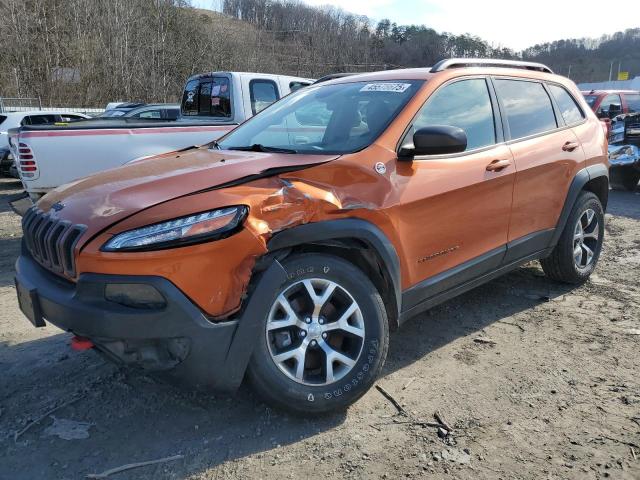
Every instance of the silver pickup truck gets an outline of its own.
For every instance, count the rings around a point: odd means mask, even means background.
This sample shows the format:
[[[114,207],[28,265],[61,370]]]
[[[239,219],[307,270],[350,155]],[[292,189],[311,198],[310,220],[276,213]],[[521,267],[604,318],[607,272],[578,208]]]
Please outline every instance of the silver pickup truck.
[[[94,119],[61,125],[22,126],[9,131],[9,143],[20,177],[29,196],[35,201],[53,188],[106,169],[114,168],[135,160],[211,142],[280,98],[299,88],[309,85],[314,80],[304,78],[256,73],[230,72],[211,72],[190,77],[187,81],[183,93],[179,120],[172,122],[119,118]]]

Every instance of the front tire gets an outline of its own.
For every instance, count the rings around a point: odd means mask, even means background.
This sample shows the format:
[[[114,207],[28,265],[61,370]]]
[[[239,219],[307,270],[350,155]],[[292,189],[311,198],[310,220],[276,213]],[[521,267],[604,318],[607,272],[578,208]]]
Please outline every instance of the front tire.
[[[272,308],[267,312],[248,369],[248,377],[255,391],[269,404],[296,414],[317,414],[346,408],[360,398],[372,385],[380,374],[388,351],[389,332],[386,311],[379,293],[367,276],[357,267],[341,258],[330,255],[312,253],[291,256],[282,263],[289,279],[272,293]]]
[[[566,283],[577,284],[584,282],[588,278],[595,268],[601,251],[604,234],[604,214],[601,202],[594,193],[585,191],[580,194],[572,209],[560,238],[549,257],[541,260],[542,267],[546,275],[552,279]]]

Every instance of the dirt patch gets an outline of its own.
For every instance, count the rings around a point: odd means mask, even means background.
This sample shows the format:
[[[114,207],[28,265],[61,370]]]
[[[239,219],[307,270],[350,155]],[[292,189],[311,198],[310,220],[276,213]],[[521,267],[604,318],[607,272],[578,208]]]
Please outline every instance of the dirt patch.
[[[174,461],[154,464],[112,475],[113,479],[268,479],[322,477],[359,478],[501,478],[640,479],[640,354],[640,260],[640,194],[612,192],[607,225],[607,239],[596,274],[584,285],[575,289],[547,280],[535,262],[415,318],[392,337],[388,362],[379,384],[396,399],[409,416],[398,415],[398,409],[374,388],[346,413],[306,419],[291,417],[265,407],[244,386],[234,398],[180,390],[135,373],[120,371],[93,352],[76,353],[69,350],[70,336],[51,326],[35,330],[19,312],[13,286],[13,264],[20,248],[20,220],[2,204],[0,209],[0,479],[79,478],[127,464],[184,456]],[[438,410],[454,431],[449,435],[438,435],[438,429],[429,425]],[[0,202],[20,189],[16,182],[0,182]],[[56,411],[30,427],[14,441],[14,434],[52,410]]]

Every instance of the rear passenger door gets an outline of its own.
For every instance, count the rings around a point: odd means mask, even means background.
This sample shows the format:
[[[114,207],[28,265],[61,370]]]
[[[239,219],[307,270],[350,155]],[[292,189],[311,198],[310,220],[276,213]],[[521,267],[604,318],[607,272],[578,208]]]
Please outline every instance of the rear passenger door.
[[[559,218],[570,184],[578,170],[584,167],[585,159],[581,144],[572,127],[585,123],[585,115],[563,86],[548,86],[538,81],[517,78],[495,78],[494,83],[503,116],[505,134],[514,158],[517,171],[513,195],[513,205],[508,238],[511,243],[505,262],[514,260],[543,249],[548,246]]]

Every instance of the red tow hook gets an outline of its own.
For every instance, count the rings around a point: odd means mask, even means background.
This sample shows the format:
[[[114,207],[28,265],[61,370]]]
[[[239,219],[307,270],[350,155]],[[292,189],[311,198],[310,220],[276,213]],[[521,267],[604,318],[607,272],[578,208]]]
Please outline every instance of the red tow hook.
[[[88,338],[78,336],[74,336],[71,341],[71,348],[76,351],[82,351],[90,349],[94,347],[94,345],[91,340],[87,339]]]

